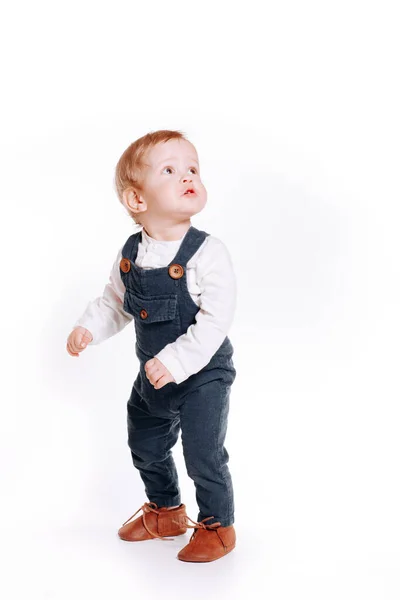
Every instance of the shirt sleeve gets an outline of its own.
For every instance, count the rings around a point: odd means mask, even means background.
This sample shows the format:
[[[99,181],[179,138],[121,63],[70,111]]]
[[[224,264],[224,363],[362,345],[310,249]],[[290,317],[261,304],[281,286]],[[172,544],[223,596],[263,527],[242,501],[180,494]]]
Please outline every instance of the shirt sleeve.
[[[74,323],[73,328],[80,326],[84,327],[90,331],[93,336],[91,344],[95,345],[100,343],[121,331],[134,317],[123,310],[123,300],[125,291],[125,287],[121,279],[119,267],[122,256],[122,247],[121,247],[112,268],[109,278],[109,283],[106,284],[102,295],[89,303],[81,317]]]
[[[211,358],[222,344],[232,323],[236,307],[237,284],[231,258],[226,246],[216,236],[208,240],[204,250],[200,253],[196,266],[197,279],[200,290],[200,307],[195,317],[195,323],[189,326],[187,332],[179,337],[175,342],[167,344],[156,356],[170,372],[178,384],[199,371],[210,362]]]

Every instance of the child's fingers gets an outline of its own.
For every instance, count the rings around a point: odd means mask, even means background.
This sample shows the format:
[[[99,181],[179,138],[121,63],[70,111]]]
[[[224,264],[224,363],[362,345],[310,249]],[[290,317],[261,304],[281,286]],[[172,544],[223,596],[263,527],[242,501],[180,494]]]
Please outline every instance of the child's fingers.
[[[154,373],[159,370],[160,370],[160,367],[157,365],[153,365],[151,366],[147,366],[146,369],[145,368],[147,374],[150,375]]]
[[[153,358],[148,361],[145,365],[146,376],[152,385],[157,389],[158,389],[170,381],[170,375],[163,364],[159,361]]]
[[[86,329],[84,333],[79,333],[76,337],[75,343],[76,345],[76,349],[79,350],[84,348],[91,342],[92,338],[91,334]]]
[[[165,374],[163,375],[162,375],[154,385],[155,389],[159,389],[168,383],[169,383],[169,380],[167,375]]]
[[[160,387],[162,387],[171,381],[171,377],[169,373],[170,372],[160,371],[161,372],[157,373],[152,382],[153,386],[157,389]]]
[[[73,352],[73,351],[69,343],[69,341],[66,346],[68,353],[72,356],[79,356],[79,354],[75,352]]]
[[[76,344],[76,350],[79,351],[80,351],[86,348],[87,344],[88,343],[84,337],[83,337],[77,341]]]
[[[87,344],[83,341],[82,340],[82,335],[78,335],[74,337],[69,341],[69,343],[71,351],[75,353],[80,352],[86,348]]]
[[[74,329],[70,334],[67,340],[67,349],[68,353],[72,356],[79,356],[79,352],[82,352],[93,339],[93,337],[90,331],[84,328],[79,327]]]
[[[144,367],[145,371],[148,376],[160,367],[154,359],[151,359],[145,363]]]
[[[93,337],[91,333],[87,330],[86,329],[84,334],[83,334],[81,342],[86,343],[84,344],[89,344],[93,339]]]
[[[151,371],[147,371],[146,375],[149,380],[152,384],[156,382],[161,376],[162,375],[159,369],[155,368],[157,369],[152,369]]]
[[[88,344],[93,340],[92,335],[86,329],[84,333],[79,332],[71,341],[72,349],[77,352],[79,352],[86,348]]]

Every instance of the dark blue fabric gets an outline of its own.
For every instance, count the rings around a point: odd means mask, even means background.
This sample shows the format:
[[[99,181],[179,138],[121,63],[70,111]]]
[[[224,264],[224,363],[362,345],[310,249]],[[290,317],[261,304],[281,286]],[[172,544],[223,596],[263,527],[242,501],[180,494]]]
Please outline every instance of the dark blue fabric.
[[[209,234],[191,226],[183,239],[176,255],[166,267],[145,270],[135,264],[141,232],[131,235],[122,249],[122,257],[130,261],[130,270],[126,273],[119,269],[125,287],[124,310],[134,316],[136,338],[135,349],[140,365],[127,405],[128,442],[134,466],[139,470],[148,500],[160,506],[173,506],[181,503],[178,477],[171,450],[178,438],[180,429],[187,473],[194,482],[199,510],[198,521],[213,516],[206,524],[219,521],[223,527],[234,523],[234,502],[231,476],[227,465],[229,456],[224,444],[227,427],[231,386],[237,374],[232,359],[234,349],[227,336],[207,365],[181,383],[171,382],[156,390],[146,377],[144,364],[168,344],[184,334],[194,321],[199,308],[188,292],[186,273],[187,263],[199,248]],[[175,280],[169,273],[169,268],[173,263],[183,267],[183,275]],[[147,314],[145,319],[140,314],[144,309]]]

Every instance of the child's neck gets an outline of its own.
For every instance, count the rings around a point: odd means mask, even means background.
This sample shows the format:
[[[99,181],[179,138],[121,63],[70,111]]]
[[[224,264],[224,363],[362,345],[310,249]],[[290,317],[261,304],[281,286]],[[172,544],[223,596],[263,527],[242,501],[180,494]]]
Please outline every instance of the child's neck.
[[[156,241],[163,241],[167,242],[180,241],[186,234],[191,225],[190,221],[187,223],[183,223],[169,229],[160,230],[156,228],[152,228],[148,226],[143,226],[143,229],[147,235],[152,239]]]

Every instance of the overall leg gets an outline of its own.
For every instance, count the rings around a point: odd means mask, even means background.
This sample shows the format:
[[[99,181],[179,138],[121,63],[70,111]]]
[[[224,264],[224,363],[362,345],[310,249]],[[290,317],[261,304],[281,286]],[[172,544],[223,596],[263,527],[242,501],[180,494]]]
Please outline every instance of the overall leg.
[[[186,395],[180,409],[183,451],[188,475],[194,482],[196,490],[196,498],[199,508],[198,521],[213,516],[214,518],[206,521],[207,526],[220,521],[222,528],[234,524],[234,499],[231,475],[227,466],[229,455],[224,445],[227,428],[229,407],[230,387],[224,379],[214,379],[195,388]]]
[[[145,486],[145,492],[150,502],[154,502],[160,507],[170,507],[181,504],[177,470],[172,454],[171,449],[176,443],[180,432],[179,414],[171,418],[160,417],[150,413],[148,407],[133,387],[131,396],[127,404],[128,443],[131,453],[133,464],[138,469]]]

